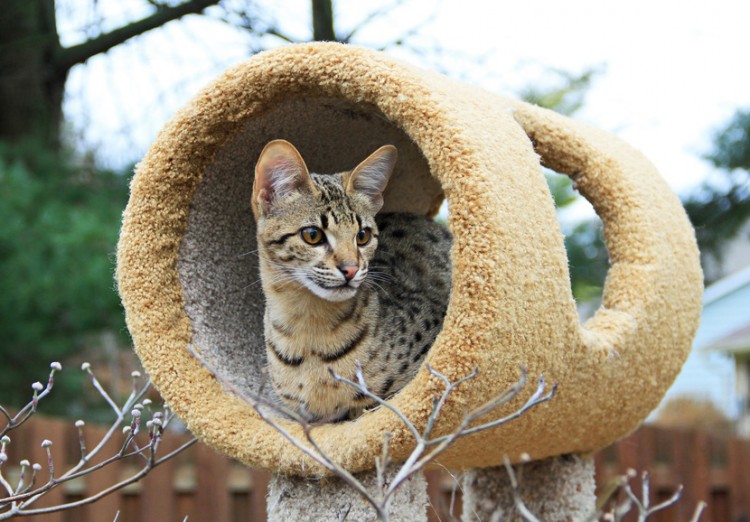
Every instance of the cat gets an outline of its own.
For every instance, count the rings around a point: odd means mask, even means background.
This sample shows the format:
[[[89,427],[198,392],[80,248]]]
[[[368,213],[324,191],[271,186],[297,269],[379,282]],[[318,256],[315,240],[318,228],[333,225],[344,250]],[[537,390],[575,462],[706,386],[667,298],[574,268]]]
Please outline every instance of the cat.
[[[413,378],[442,326],[451,286],[451,235],[445,226],[417,214],[378,214],[383,204],[383,193],[396,163],[397,149],[385,144],[350,171],[337,174],[311,174],[298,150],[288,141],[274,140],[265,146],[256,165],[251,207],[256,221],[261,281],[266,301],[264,332],[270,381],[277,396],[288,407],[312,421],[338,421],[355,418],[375,402],[346,384],[335,381],[329,370],[356,382],[356,361],[360,362],[367,388],[383,399],[395,393]]]

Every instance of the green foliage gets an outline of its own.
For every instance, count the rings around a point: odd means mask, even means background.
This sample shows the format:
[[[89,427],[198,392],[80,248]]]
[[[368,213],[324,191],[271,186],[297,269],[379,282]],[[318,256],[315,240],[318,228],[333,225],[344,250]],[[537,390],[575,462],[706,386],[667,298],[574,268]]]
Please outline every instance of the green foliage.
[[[578,75],[565,71],[553,69],[549,72],[555,76],[557,81],[552,87],[527,86],[519,94],[520,98],[528,102],[569,116],[578,111],[582,106],[587,92],[593,80],[599,72],[597,69],[591,68]],[[569,177],[557,174],[548,169],[545,173],[546,180],[557,208],[562,208],[571,204],[577,200],[579,196],[572,187],[572,183]]]
[[[113,280],[114,254],[121,214],[127,199],[127,176],[85,167],[74,167],[69,157],[44,150],[34,143],[7,145],[0,142],[0,224],[0,361],[0,404],[15,406],[28,401],[32,382],[46,378],[50,361],[81,364],[74,357],[99,333],[106,330],[124,333],[124,322]],[[74,370],[57,374],[56,390],[46,405],[56,412],[68,411],[78,397],[82,381]]]
[[[696,229],[697,240],[702,251],[720,260],[723,247],[727,241],[733,239],[750,217],[750,109],[738,111],[724,127],[715,134],[713,141],[713,151],[705,158],[718,169],[717,177],[701,184],[698,189],[687,197],[684,203],[689,216]]]
[[[568,206],[578,200],[580,196],[573,188],[571,180],[568,176],[558,174],[548,170],[545,174],[546,180],[554,201],[555,207],[559,209]]]
[[[737,111],[726,126],[715,134],[713,142],[714,151],[705,157],[719,169],[730,171],[734,169],[750,170],[750,109]]]
[[[590,219],[576,224],[570,232],[566,234],[565,244],[568,255],[572,289],[574,297],[581,302],[591,301],[600,297],[604,280],[609,266],[609,258],[603,237],[602,222],[598,219]]]
[[[597,299],[601,294],[603,282],[609,265],[608,255],[603,239],[601,222],[597,217],[580,222],[566,231],[565,244],[568,255],[572,289],[574,297],[581,302]],[[601,68],[590,68],[578,75],[564,71],[556,70],[550,71],[556,75],[556,84],[551,87],[528,87],[519,94],[524,100],[569,116],[578,111],[583,105],[588,90],[595,79],[601,72]],[[547,170],[545,176],[556,207],[561,209],[577,201],[580,197],[573,187],[570,178]]]
[[[579,75],[566,71],[553,69],[549,72],[556,76],[557,84],[551,87],[528,86],[519,93],[520,97],[526,101],[555,111],[568,116],[572,115],[582,108],[586,95],[593,81],[601,72],[601,68],[589,68]]]

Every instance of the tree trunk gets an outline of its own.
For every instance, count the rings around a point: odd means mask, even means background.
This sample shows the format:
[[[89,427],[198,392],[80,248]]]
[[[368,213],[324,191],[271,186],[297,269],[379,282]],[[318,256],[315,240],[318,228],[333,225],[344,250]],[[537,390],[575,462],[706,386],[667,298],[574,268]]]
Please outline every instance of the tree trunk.
[[[312,0],[313,41],[338,41],[334,29],[334,18],[332,0]]]
[[[0,139],[15,141],[26,136],[34,136],[54,145],[58,140],[58,131],[62,116],[62,99],[67,71],[55,67],[55,56],[59,51],[59,42],[56,30],[54,0],[5,0],[0,11]]]
[[[105,52],[124,41],[187,15],[200,13],[208,7],[217,4],[220,0],[187,0],[175,5],[158,5],[152,14],[97,36],[80,44],[65,48],[61,47],[56,27],[55,0],[3,0],[0,12],[0,139],[13,142],[25,137],[37,138],[54,148],[60,145],[60,126],[62,122],[62,105],[65,83],[69,71],[74,65],[83,63],[90,57]]]

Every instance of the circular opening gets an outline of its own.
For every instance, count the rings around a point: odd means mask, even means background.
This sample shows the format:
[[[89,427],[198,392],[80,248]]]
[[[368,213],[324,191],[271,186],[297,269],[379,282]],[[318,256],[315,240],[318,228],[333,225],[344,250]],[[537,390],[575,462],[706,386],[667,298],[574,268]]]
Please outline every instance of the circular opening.
[[[575,184],[570,177],[544,167],[544,174],[555,204],[558,220],[564,239],[569,265],[571,290],[581,319],[586,320],[598,309],[609,264],[608,252],[604,241],[602,220],[596,213],[591,203],[576,190]]]
[[[193,347],[216,374],[247,395],[257,395],[265,378],[263,374],[266,358],[263,330],[264,296],[259,275],[255,225],[251,209],[251,198],[255,164],[264,145],[274,139],[285,139],[296,145],[311,172],[328,173],[349,170],[382,145],[390,143],[398,147],[399,159],[385,193],[383,212],[408,212],[433,216],[444,198],[439,182],[430,174],[429,167],[419,148],[375,107],[329,97],[302,97],[285,100],[266,112],[248,120],[228,143],[223,146],[207,169],[191,203],[188,226],[183,238],[177,267],[185,299],[185,309],[193,327]],[[264,386],[263,393],[270,393],[271,386]]]

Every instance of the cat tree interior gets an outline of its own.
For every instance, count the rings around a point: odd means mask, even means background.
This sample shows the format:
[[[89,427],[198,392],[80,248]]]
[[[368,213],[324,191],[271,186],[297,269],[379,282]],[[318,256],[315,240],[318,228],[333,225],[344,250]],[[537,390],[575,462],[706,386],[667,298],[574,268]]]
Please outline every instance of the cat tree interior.
[[[281,137],[295,144],[313,172],[334,172],[350,168],[382,144],[391,143],[399,148],[399,162],[386,192],[384,211],[408,211],[433,215],[445,195],[450,205],[449,226],[454,236],[452,293],[444,325],[426,360],[454,381],[479,368],[479,376],[456,392],[436,428],[447,433],[457,426],[466,411],[483,403],[518,379],[520,366],[559,385],[559,396],[513,423],[459,440],[440,460],[447,467],[480,467],[500,464],[505,454],[516,460],[524,451],[534,458],[599,449],[634,429],[658,402],[687,355],[699,316],[702,281],[693,234],[678,200],[644,157],[615,138],[544,110],[407,66],[371,51],[335,44],[307,44],[264,53],[223,74],[171,119],[137,170],[118,248],[118,282],[137,353],[163,396],[194,433],[212,446],[252,466],[305,476],[322,472],[259,418],[250,405],[229,393],[190,353],[195,350],[218,375],[249,393],[258,392],[265,360],[262,323],[263,307],[250,202],[254,164],[265,142]],[[541,171],[539,158],[545,165],[572,176],[603,219],[611,260],[603,304],[594,318],[581,325],[571,296],[566,256],[553,204]],[[372,468],[386,432],[392,434],[391,451],[398,460],[410,451],[410,436],[395,416],[380,408],[354,421],[318,427],[314,436],[323,450],[354,472]],[[423,371],[391,401],[418,425],[425,423],[437,384]],[[289,431],[300,434],[299,428],[287,422]]]

